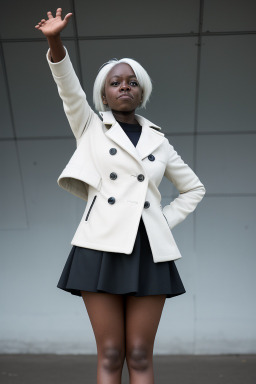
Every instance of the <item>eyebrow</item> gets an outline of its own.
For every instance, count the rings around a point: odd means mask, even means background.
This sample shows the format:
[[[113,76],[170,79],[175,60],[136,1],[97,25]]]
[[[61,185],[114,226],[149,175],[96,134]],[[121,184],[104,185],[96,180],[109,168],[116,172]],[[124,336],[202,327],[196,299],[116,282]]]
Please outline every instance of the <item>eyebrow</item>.
[[[119,78],[122,76],[117,75],[113,75],[110,79],[114,78],[117,77],[115,78]],[[132,78],[135,77],[136,79],[136,75],[135,74],[133,75],[129,75],[128,78]]]

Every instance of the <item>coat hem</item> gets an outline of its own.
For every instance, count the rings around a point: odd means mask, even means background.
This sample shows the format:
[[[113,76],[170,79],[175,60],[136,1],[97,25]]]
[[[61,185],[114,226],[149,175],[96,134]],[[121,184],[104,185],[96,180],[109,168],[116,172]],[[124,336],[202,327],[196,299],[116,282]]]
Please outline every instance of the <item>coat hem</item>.
[[[110,246],[104,245],[104,244],[99,247],[99,244],[93,243],[83,243],[83,244],[72,240],[71,242],[71,246],[72,245],[84,248],[88,248],[105,252],[111,252],[120,253],[131,254],[133,249],[133,247],[125,250],[120,250],[120,248],[108,247]]]
[[[104,246],[99,247],[99,245],[94,243],[90,243],[82,244],[78,242],[72,240],[71,243],[71,245],[83,248],[87,248],[105,252],[109,252],[122,253],[129,255],[132,253],[134,245],[133,245],[132,249],[126,250],[115,248],[107,246],[102,245]],[[156,260],[153,255],[153,259],[154,263],[172,261],[174,261],[179,259],[183,257],[181,255],[174,257],[170,258],[169,254],[168,256],[166,255],[167,256],[162,256],[157,258]]]
[[[170,256],[165,257],[163,256],[159,257],[156,259],[155,260],[153,256],[153,261],[156,263],[161,262],[174,261],[179,259],[183,257],[180,255],[181,256],[177,256],[174,258],[170,258]]]

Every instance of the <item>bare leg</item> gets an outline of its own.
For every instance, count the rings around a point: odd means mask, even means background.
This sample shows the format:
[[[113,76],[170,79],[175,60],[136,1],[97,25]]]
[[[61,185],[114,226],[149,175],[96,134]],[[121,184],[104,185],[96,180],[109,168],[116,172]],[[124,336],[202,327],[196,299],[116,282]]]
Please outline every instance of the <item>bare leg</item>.
[[[154,384],[153,361],[153,349],[155,337],[161,316],[165,301],[167,295],[150,295],[152,296],[139,297],[127,296],[126,303],[126,357],[127,365],[130,377],[130,384]]]
[[[98,293],[83,291],[81,291],[82,296],[91,322],[95,337],[97,346],[98,361],[97,368],[97,384],[121,384],[122,371],[125,357],[125,338],[124,299],[122,295],[118,295],[105,293]]]

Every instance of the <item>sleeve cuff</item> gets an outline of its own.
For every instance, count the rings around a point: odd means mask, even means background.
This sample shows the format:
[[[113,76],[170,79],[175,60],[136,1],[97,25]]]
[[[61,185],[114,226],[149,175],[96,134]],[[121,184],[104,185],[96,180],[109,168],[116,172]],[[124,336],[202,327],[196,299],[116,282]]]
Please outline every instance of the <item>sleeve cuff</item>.
[[[50,51],[50,47],[48,50],[46,54],[46,58],[52,72],[54,76],[58,77],[62,77],[63,76],[70,71],[70,65],[72,65],[70,59],[68,52],[65,46],[64,47],[66,54],[64,58],[61,61],[57,62],[56,63],[51,61]]]

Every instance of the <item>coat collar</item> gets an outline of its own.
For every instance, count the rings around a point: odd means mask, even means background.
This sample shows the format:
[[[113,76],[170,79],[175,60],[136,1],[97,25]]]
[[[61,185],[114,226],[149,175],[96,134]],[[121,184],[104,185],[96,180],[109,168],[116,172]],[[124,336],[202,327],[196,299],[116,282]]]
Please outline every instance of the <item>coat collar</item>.
[[[111,111],[104,112],[100,112],[101,117],[102,115],[103,122],[106,128],[105,134],[111,139],[134,157],[137,159],[142,160],[154,151],[164,140],[164,134],[160,132],[161,128],[151,122],[143,117],[139,115],[135,115],[136,119],[142,127],[142,132],[136,147],[132,143],[128,137],[115,119]]]

